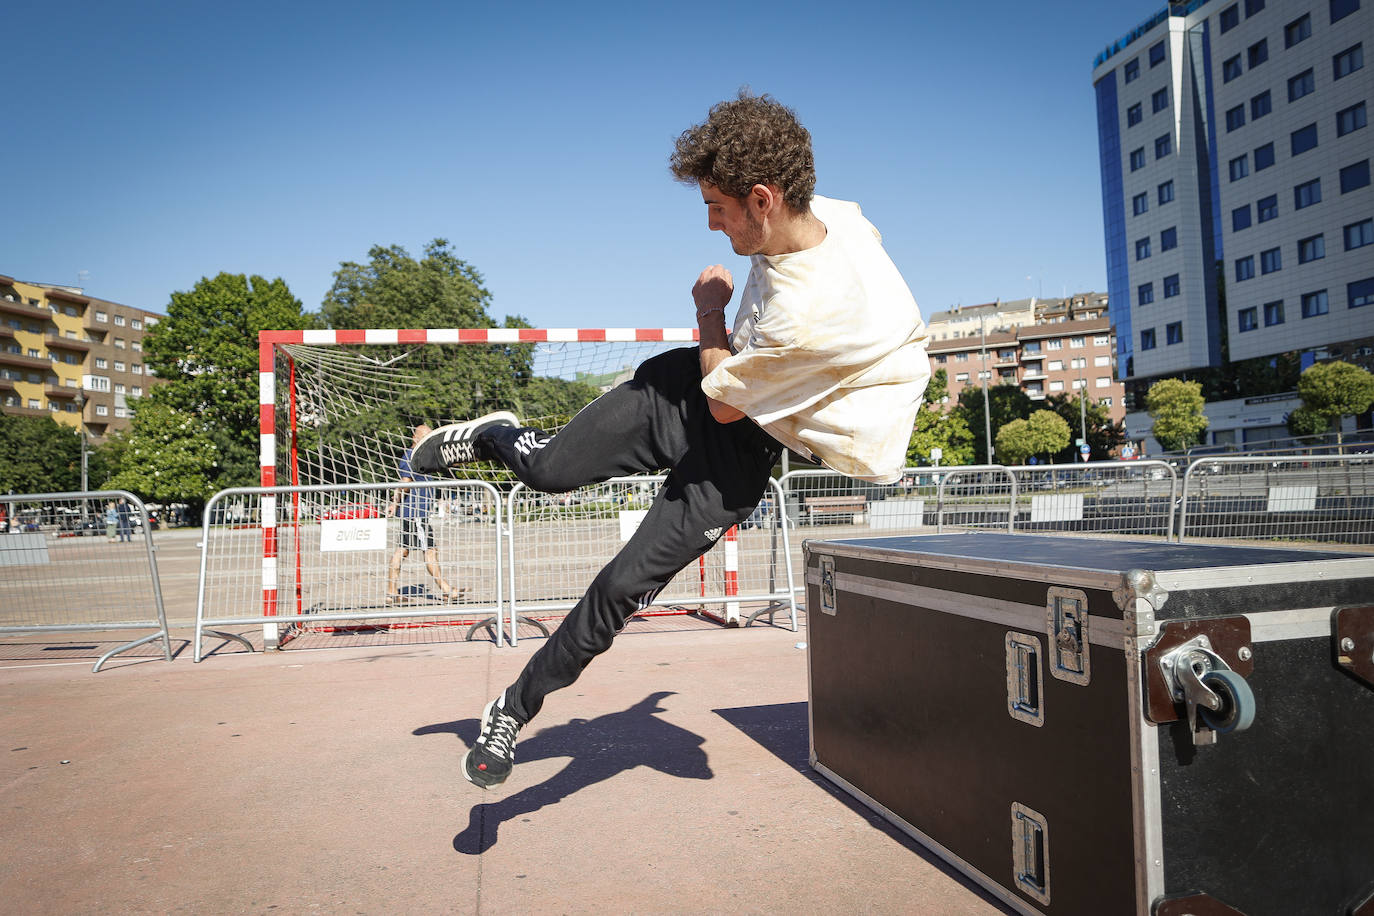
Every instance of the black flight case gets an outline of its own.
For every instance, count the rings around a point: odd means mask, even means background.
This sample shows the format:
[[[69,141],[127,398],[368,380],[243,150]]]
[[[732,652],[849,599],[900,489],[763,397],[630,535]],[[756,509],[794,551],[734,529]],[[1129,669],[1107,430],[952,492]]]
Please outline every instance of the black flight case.
[[[812,767],[1023,914],[1197,914],[1374,916],[1374,556],[1335,551],[984,533],[810,541],[805,548]]]

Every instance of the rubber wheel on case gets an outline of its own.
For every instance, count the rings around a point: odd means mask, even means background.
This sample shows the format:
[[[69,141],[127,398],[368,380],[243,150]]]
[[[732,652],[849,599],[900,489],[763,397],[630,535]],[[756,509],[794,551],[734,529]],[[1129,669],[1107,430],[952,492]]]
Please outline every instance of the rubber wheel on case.
[[[1219,734],[1226,734],[1245,730],[1253,724],[1256,706],[1252,690],[1244,678],[1232,670],[1219,669],[1206,672],[1201,678],[1201,683],[1221,698],[1222,706],[1219,710],[1210,710],[1200,705],[1198,711],[1204,723]]]

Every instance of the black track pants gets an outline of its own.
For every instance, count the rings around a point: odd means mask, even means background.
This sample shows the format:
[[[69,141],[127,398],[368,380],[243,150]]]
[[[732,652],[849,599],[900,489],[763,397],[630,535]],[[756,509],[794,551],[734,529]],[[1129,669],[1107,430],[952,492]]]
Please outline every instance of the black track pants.
[[[481,442],[529,487],[547,492],[561,492],[624,475],[668,469],[668,476],[635,534],[598,575],[562,624],[531,658],[507,695],[508,709],[526,721],[538,713],[547,694],[573,683],[594,657],[607,649],[630,616],[651,604],[658,592],[686,565],[710,549],[723,531],[747,518],[760,500],[782,447],[748,418],[724,425],[711,417],[701,383],[698,348],[675,349],[644,361],[633,378],[592,402],[555,436],[531,428],[497,428],[480,436]]]

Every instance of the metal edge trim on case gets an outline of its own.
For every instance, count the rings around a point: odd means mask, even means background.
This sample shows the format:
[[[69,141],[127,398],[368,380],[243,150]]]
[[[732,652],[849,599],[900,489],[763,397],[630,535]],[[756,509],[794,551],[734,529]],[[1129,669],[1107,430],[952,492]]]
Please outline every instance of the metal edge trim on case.
[[[1002,902],[1024,916],[1039,916],[1041,910],[1030,907],[1024,899],[1011,893],[1006,887],[987,876],[931,837],[908,823],[877,801],[853,785],[822,763],[816,762],[812,767],[837,786],[962,873]]]
[[[1045,611],[1044,605],[1032,605],[994,599],[977,599],[967,595],[920,586],[906,585],[895,586],[883,580],[851,573],[837,572],[834,577],[836,592],[850,592],[897,603],[999,624],[1028,632],[1044,632]],[[1116,649],[1120,649],[1124,636],[1123,620],[1089,614],[1090,644]],[[820,585],[819,574],[808,569],[807,585]]]
[[[1154,570],[1155,575],[1163,587],[1171,591],[1206,589],[1224,589],[1249,584],[1268,585],[1291,582],[1305,583],[1315,580],[1332,580],[1369,577],[1374,558],[1336,558],[1266,564],[1184,569]]]
[[[1071,584],[1082,587],[1110,591],[1120,584],[1120,571],[1104,570],[1073,566],[1053,566],[1025,563],[1003,559],[982,559],[941,554],[895,552],[889,548],[866,547],[835,541],[825,542],[828,551],[834,555],[954,571],[996,576],[1000,578],[1017,578],[1051,584]]]
[[[1329,637],[1331,632],[1331,616],[1335,610],[1333,606],[1255,613],[1242,614],[1250,623],[1252,643],[1320,637]]]
[[[1141,669],[1143,653],[1159,638],[1149,633],[1123,639],[1123,647],[1126,653],[1127,706],[1132,774],[1132,800],[1134,831],[1136,886],[1136,913],[1149,914],[1152,901],[1164,893],[1162,803],[1159,766],[1159,728],[1147,719]],[[1135,611],[1124,607],[1128,619],[1139,614],[1153,615],[1153,607],[1146,598],[1137,597]]]

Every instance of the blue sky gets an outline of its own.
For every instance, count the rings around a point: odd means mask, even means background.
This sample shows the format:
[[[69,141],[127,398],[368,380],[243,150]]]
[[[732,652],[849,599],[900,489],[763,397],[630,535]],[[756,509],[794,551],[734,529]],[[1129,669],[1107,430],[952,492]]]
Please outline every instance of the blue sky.
[[[748,269],[721,234],[708,232],[698,192],[671,179],[666,164],[675,136],[745,84],[795,108],[815,140],[819,194],[860,201],[926,314],[960,304],[1106,288],[1091,64],[1098,51],[1152,13],[1157,5],[983,3],[635,3],[297,2],[17,2],[5,14],[9,56],[0,95],[9,135],[0,152],[7,217],[0,226],[0,272],[25,281],[79,285],[100,298],[164,312],[171,293],[223,271],[283,278],[308,310],[317,310],[341,261],[365,261],[371,245],[399,245],[418,255],[427,241],[441,236],[486,278],[493,317],[521,314],[538,327],[692,325],[691,284],[702,267],[723,262],[740,276]]]

